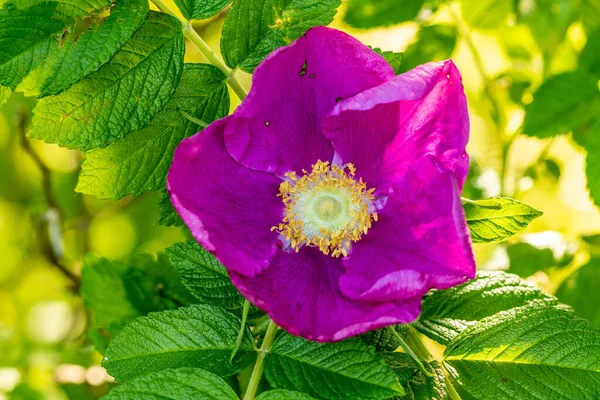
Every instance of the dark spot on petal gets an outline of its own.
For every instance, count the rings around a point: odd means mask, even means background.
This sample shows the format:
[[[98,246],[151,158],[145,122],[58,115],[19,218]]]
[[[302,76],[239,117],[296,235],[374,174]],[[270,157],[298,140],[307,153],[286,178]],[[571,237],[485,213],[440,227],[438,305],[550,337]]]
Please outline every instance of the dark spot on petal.
[[[337,97],[336,100],[336,102],[338,102],[342,101],[342,98],[341,97]]]
[[[310,78],[314,78],[315,74],[313,73],[312,72],[309,76]]]
[[[307,63],[305,60],[302,66],[302,68],[299,75],[302,76],[306,74],[307,64]]]

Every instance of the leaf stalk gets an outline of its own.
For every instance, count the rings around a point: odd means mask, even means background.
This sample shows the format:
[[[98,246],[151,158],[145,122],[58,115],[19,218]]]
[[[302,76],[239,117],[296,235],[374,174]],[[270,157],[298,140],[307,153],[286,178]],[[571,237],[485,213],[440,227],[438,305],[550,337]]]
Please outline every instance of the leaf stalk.
[[[230,363],[232,362],[242,343],[246,329],[246,323],[249,310],[250,306],[250,302],[245,299],[242,313],[242,317],[240,326],[240,330],[230,357]]]
[[[419,358],[412,349],[396,331],[391,325],[386,328],[392,332],[399,341],[401,346],[406,354],[408,354],[415,362],[419,368],[425,375],[429,377],[433,377],[433,374],[427,370]]]

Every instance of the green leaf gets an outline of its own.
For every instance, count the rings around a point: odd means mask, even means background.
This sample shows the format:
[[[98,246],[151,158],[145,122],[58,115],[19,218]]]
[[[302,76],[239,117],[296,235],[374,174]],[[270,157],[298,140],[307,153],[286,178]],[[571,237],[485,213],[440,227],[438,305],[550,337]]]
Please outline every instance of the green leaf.
[[[580,1],[564,0],[529,0],[529,5],[521,1],[522,5],[518,7],[518,21],[528,25],[537,43],[544,55],[545,62],[549,62],[565,39],[568,28],[580,14],[579,10]]]
[[[173,0],[185,18],[189,20],[194,19],[206,19],[216,14],[229,4],[232,0]]]
[[[136,317],[144,315],[150,312],[176,308],[181,305],[194,304],[196,300],[181,283],[174,270],[167,260],[165,254],[160,254],[156,260],[148,255],[140,254],[126,263],[99,258],[88,254],[84,259],[84,266],[82,272],[82,285],[81,294],[87,307],[94,312],[95,326],[110,336],[114,335],[127,323]]]
[[[215,256],[204,249],[194,240],[190,240],[186,242],[177,243],[166,250],[167,254],[183,283],[194,296],[202,302],[225,308],[229,311],[240,314],[244,303],[244,299],[241,295],[233,286],[225,268],[215,257]]]
[[[177,89],[167,104],[152,120],[147,126],[129,134],[123,139],[105,148],[99,148],[86,153],[86,158],[83,164],[76,191],[102,198],[118,199],[128,195],[137,196],[145,192],[163,189],[175,149],[182,139],[199,131],[201,127],[188,119],[186,115],[199,119],[208,124],[227,115],[229,108],[229,98],[224,74],[212,65],[202,64],[186,64]]]
[[[593,75],[600,78],[600,29],[596,29],[588,38],[585,46],[580,56],[579,65],[580,69]]]
[[[532,58],[540,52],[528,26],[523,24],[515,26],[511,24],[510,26],[506,25],[488,33],[493,34],[498,40],[503,48],[506,56],[512,59],[511,61],[516,61],[531,62]],[[539,76],[534,72],[529,69],[517,68],[507,70],[497,77],[507,76],[525,76],[529,75],[533,78]]]
[[[87,307],[94,312],[96,326],[107,328],[114,324],[122,326],[128,321],[142,314],[127,298],[127,292],[123,280],[123,276],[129,267],[124,263],[117,261],[110,261],[104,258],[99,258],[92,255],[87,255],[84,259],[82,273],[82,280],[81,295]]]
[[[6,102],[12,93],[12,90],[8,87],[4,86],[0,86],[0,108],[3,107]]]
[[[35,388],[28,384],[23,382],[16,385],[8,395],[7,399],[12,400],[43,400],[45,399],[44,395]]]
[[[492,198],[466,202],[463,206],[471,236],[472,242],[477,243],[500,242],[513,236],[527,227],[531,221],[543,214],[543,213],[519,201],[507,198]]]
[[[484,191],[482,187],[480,178],[483,173],[483,169],[475,159],[471,157],[468,173],[463,188],[462,192],[462,196],[468,198],[480,198],[484,197]]]
[[[559,164],[554,160],[549,158],[544,158],[541,162],[544,169],[547,175],[553,179],[555,183],[560,179],[561,173],[561,168]]]
[[[197,303],[195,297],[185,288],[172,265],[165,254],[159,254],[155,260],[150,254],[138,254],[131,259],[128,263],[130,266],[122,276],[129,301],[144,315],[153,311],[159,311]]]
[[[587,184],[590,196],[596,206],[600,207],[600,120],[599,118],[582,141],[587,152],[586,163],[586,170]]]
[[[597,83],[597,79],[581,71],[573,71],[551,77],[542,84],[533,95],[533,101],[525,107],[525,116],[523,124],[523,133],[529,136],[545,138],[567,133],[584,125],[593,117],[597,116],[600,112],[600,93]]]
[[[406,337],[408,330],[407,331],[408,325],[395,325],[376,330],[373,330],[359,336],[365,343],[375,347],[377,352],[391,352],[397,349],[402,344],[398,338],[392,331],[393,328],[402,339]]]
[[[232,68],[239,68],[250,73],[269,53],[278,48],[289,44],[313,26],[328,25],[333,19],[337,8],[340,4],[340,0],[288,0],[284,2],[276,0],[234,0],[232,7],[228,13],[223,28],[221,40],[221,52],[227,65]]]
[[[170,200],[169,194],[166,190],[162,190],[160,198],[158,204],[158,217],[157,224],[164,226],[172,226],[179,227],[184,225],[183,221],[174,208]]]
[[[374,51],[382,56],[392,67],[396,75],[401,72],[401,68],[403,56],[403,53],[399,53],[391,51],[383,51],[379,48],[373,48],[373,52]]]
[[[42,2],[27,2],[11,0],[3,3],[0,13],[0,47],[2,51],[0,55],[0,85],[7,86],[13,89],[34,69],[43,65],[45,60],[61,47],[61,43],[65,38],[74,39],[71,34],[76,28],[78,20],[83,20],[91,14],[97,13],[110,6],[111,0],[84,0],[76,2],[61,0]]]
[[[446,400],[446,387],[444,373],[442,368],[439,362],[435,361],[424,363],[425,367],[431,372],[433,372],[433,377],[425,376],[412,358],[412,357],[405,353],[391,352],[381,354],[387,365],[393,369],[397,376],[400,382],[404,387],[407,393],[406,399],[415,400],[415,399],[442,400]]]
[[[443,60],[450,58],[456,45],[457,35],[457,29],[453,26],[439,24],[441,25],[433,25],[424,27],[419,31],[415,42],[408,46],[404,53],[403,63],[401,67],[401,72],[407,71],[427,62]]]
[[[511,245],[507,247],[507,251],[510,262],[510,266],[509,271],[523,277],[527,277],[532,275],[538,271],[546,270],[556,265],[556,263],[552,249],[548,248],[538,248],[528,243],[522,243],[524,242]]]
[[[52,2],[43,2],[36,4],[29,4],[29,8],[22,8],[19,2],[8,2],[0,13],[0,27],[4,28],[0,37],[1,48],[8,50],[0,58],[0,73],[6,77],[0,80],[1,84],[23,91],[28,95],[45,95],[59,93],[105,64],[142,24],[148,12],[148,3],[143,0],[122,0],[118,2],[107,0],[72,2],[60,0]]]
[[[600,234],[591,234],[587,235],[582,235],[581,238],[584,242],[591,246],[591,250],[592,254],[597,254],[598,247],[599,249],[600,247]]]
[[[381,399],[404,394],[392,370],[385,365],[383,361],[376,356],[374,349],[355,339],[346,340],[338,343],[323,344],[312,342],[284,333],[276,341],[265,361],[265,374],[273,387],[301,391],[318,398],[333,399]]]
[[[102,364],[110,375],[118,381],[125,381],[144,374],[169,368],[186,367],[201,367],[222,376],[235,374],[250,364],[256,356],[252,334],[248,328],[232,364],[229,363],[229,358],[234,345],[241,322],[239,318],[219,308],[208,305],[194,305],[174,310],[169,310],[150,314],[146,317],[139,317],[126,326],[109,344]]]
[[[343,20],[350,25],[357,28],[369,28],[397,24],[415,19],[423,6],[424,0],[406,0],[402,2],[401,7],[397,2],[388,0],[348,0],[347,10]]]
[[[530,90],[533,78],[531,73],[521,71],[515,72],[511,71],[497,76],[496,81],[500,84],[508,85],[508,94],[511,100],[516,104],[522,104],[524,94]]]
[[[492,29],[507,24],[509,15],[513,12],[513,0],[461,0],[461,13],[463,18],[466,23],[473,27],[481,29]]]
[[[459,333],[474,322],[494,314],[498,312],[527,304],[533,300],[538,300],[551,304],[556,302],[555,298],[542,292],[540,288],[524,281],[516,275],[490,271],[479,271],[476,278],[466,283],[447,290],[433,291],[424,298],[421,315],[418,321],[413,324],[420,332],[442,344],[446,344]]]
[[[476,398],[511,399],[596,399],[600,398],[600,338],[597,331],[586,321],[575,317],[563,307],[548,307],[545,303],[529,305],[498,313],[475,324],[464,331],[449,344],[444,353],[444,363],[454,385]]]
[[[581,267],[564,281],[560,285],[556,293],[557,298],[562,302],[573,307],[576,315],[590,321],[596,328],[600,328],[600,309],[598,306],[598,299],[597,295],[598,287],[598,282],[600,282],[600,258],[594,256],[589,262]]]
[[[581,19],[583,26],[587,33],[591,32],[600,26],[600,3],[596,0],[581,0],[580,9],[580,13]]]
[[[176,369],[169,369],[148,374],[127,382],[120,386],[114,387],[102,400],[130,400],[147,399],[151,400],[176,399],[228,400],[238,400],[237,396],[230,386],[218,376],[214,374],[199,368],[180,368]]]
[[[126,136],[130,132],[147,124],[152,118],[166,103],[173,93],[181,74],[183,67],[184,41],[180,21],[166,14],[150,12],[144,24],[107,64],[58,95],[46,97],[40,100],[34,110],[35,114],[29,136],[70,148],[80,147],[84,150],[107,145]]]
[[[257,397],[256,400],[316,400],[315,398],[308,395],[304,393],[285,390],[268,390],[270,391],[264,392]]]
[[[80,19],[71,27],[64,31],[59,40],[53,39],[44,62],[34,69],[30,73],[19,85],[17,90],[24,91],[26,95],[34,95],[45,96],[51,94],[58,94],[98,69],[110,60],[117,51],[125,44],[144,21],[149,11],[147,2],[143,0],[121,0],[112,4],[104,10],[99,10]],[[106,11],[111,13],[107,16],[101,15]]]

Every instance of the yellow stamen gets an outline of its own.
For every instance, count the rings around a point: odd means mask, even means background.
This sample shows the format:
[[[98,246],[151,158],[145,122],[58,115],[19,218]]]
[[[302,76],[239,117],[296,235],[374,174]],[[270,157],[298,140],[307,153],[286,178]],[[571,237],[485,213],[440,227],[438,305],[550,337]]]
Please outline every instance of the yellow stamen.
[[[351,242],[357,242],[378,218],[376,211],[370,214],[369,209],[374,199],[374,188],[367,190],[366,183],[355,179],[356,168],[350,163],[342,167],[318,160],[312,167],[312,172],[302,170],[303,174],[300,178],[294,171],[286,174],[287,180],[281,183],[279,195],[285,205],[285,214],[281,224],[272,228],[280,233],[297,252],[303,244],[318,247],[325,255],[330,254],[334,257],[347,256]]]

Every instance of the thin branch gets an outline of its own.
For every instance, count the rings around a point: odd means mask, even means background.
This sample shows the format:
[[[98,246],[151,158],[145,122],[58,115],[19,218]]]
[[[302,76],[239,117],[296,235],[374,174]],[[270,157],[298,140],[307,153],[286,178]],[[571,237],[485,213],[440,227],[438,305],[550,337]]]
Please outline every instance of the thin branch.
[[[254,400],[258,386],[262,376],[264,365],[264,360],[266,355],[270,350],[273,344],[278,328],[278,326],[271,320],[266,332],[261,346],[259,350],[253,371],[244,396],[244,400]]]
[[[242,100],[246,97],[247,93],[235,76],[235,70],[232,70],[225,65],[208,45],[198,34],[193,28],[191,22],[178,16],[163,0],[151,0],[161,11],[178,19],[182,23],[184,36],[200,51],[209,62],[223,72],[227,76],[226,81],[239,98]]]
[[[450,7],[448,7],[449,12],[451,15],[459,32],[461,37],[465,39],[467,45],[471,53],[476,67],[484,83],[484,93],[488,98],[492,106],[492,118],[498,127],[501,125],[501,109],[500,104],[493,92],[492,83],[487,74],[485,66],[483,61],[471,37],[471,33],[454,10]]]
[[[46,233],[50,248],[46,255],[51,264],[71,281],[73,291],[78,292],[81,285],[81,279],[63,264],[62,260],[64,255],[60,208],[52,190],[51,175],[51,171],[43,162],[39,156],[33,149],[27,137],[28,118],[27,111],[22,107],[17,112],[19,130],[21,138],[21,145],[23,149],[32,159],[40,171],[42,176],[42,189],[45,200],[48,206],[47,211],[43,214],[42,219],[47,225]]]
[[[52,191],[51,180],[51,172],[45,165],[37,153],[32,148],[26,135],[28,123],[28,116],[25,108],[21,107],[17,112],[19,130],[21,137],[21,145],[24,150],[32,159],[42,174],[42,187],[45,200],[50,208],[58,209],[58,204]]]

